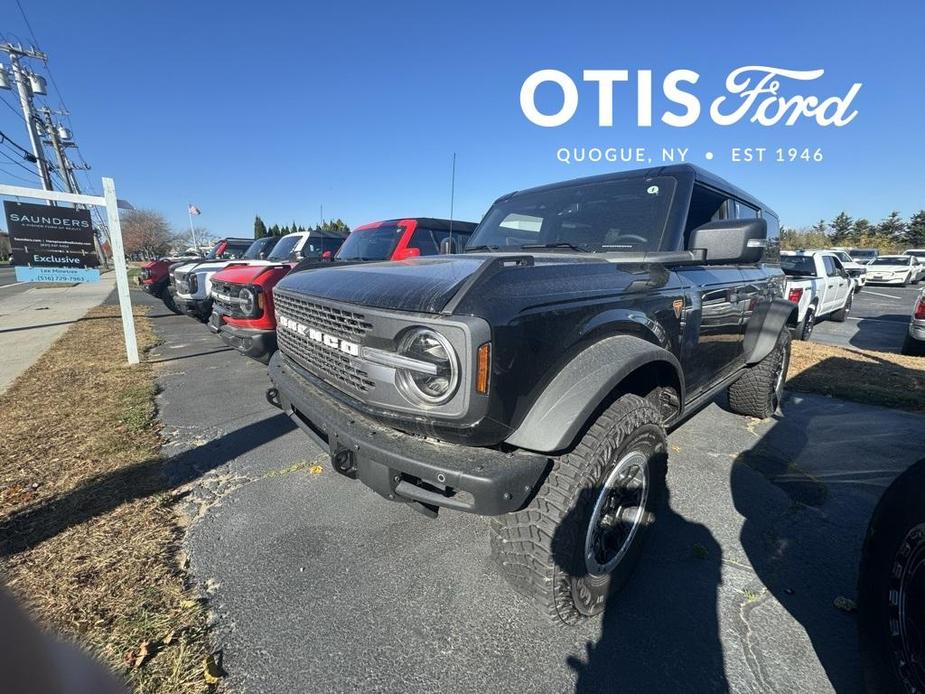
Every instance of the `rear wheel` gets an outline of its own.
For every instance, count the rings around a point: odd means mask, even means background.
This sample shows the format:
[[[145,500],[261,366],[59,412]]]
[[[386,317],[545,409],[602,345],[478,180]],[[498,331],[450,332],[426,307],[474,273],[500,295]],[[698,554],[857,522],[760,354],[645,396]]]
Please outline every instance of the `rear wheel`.
[[[847,318],[853,303],[853,294],[849,293],[842,308],[831,314],[831,319],[836,322],[844,322]]]
[[[167,287],[161,292],[161,298],[166,307],[172,312],[178,315],[182,315],[182,311],[177,306],[173,295]]]
[[[523,510],[491,520],[491,551],[513,587],[533,601],[546,616],[556,623],[576,624],[603,612],[608,596],[624,585],[636,564],[645,532],[654,520],[654,512],[665,484],[666,438],[659,413],[649,401],[634,395],[623,395],[607,408],[587,431],[572,451],[554,460],[552,470],[536,496]]]
[[[796,332],[799,339],[803,341],[807,341],[810,339],[815,323],[816,314],[814,305],[808,308],[803,320],[799,324]]]
[[[862,661],[869,692],[925,692],[925,506],[921,503],[925,490],[925,459],[912,466],[892,483],[880,500],[870,522],[862,554],[858,585],[858,622]]]
[[[736,413],[763,419],[771,416],[778,408],[783,396],[783,391],[790,359],[791,338],[789,330],[785,328],[780,334],[774,349],[763,359],[746,370],[728,389],[728,400],[730,408]]]

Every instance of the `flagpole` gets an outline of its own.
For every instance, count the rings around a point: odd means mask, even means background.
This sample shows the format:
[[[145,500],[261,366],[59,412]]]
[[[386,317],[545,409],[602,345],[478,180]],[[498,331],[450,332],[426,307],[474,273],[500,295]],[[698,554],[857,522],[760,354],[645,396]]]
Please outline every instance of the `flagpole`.
[[[193,224],[192,215],[192,207],[191,203],[188,203],[188,213],[191,235],[195,252],[197,255],[201,252],[199,247],[194,228]]]

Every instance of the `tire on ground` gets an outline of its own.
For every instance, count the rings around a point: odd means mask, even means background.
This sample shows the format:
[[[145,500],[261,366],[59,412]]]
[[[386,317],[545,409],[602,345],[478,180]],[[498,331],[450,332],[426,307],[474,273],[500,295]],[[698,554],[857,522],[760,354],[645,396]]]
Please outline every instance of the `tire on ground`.
[[[554,623],[577,624],[603,611],[608,596],[619,590],[629,577],[637,561],[646,530],[654,520],[654,512],[665,484],[666,438],[660,414],[650,402],[638,396],[627,394],[617,399],[590,426],[572,451],[556,458],[542,488],[524,509],[491,520],[491,554],[513,587],[533,602]],[[631,510],[630,517],[637,520],[636,531],[631,537],[621,558],[609,575],[594,575],[588,567],[585,556],[589,522],[608,478],[621,461],[646,461],[636,467],[645,477],[648,493],[639,497],[640,504]]]
[[[905,337],[902,349],[902,354],[912,356],[925,356],[925,341],[917,340],[913,338],[907,333]]]
[[[836,322],[844,322],[847,318],[852,306],[853,300],[853,294],[849,292],[845,303],[842,308],[836,311],[831,314],[831,319]]]
[[[815,305],[808,307],[803,320],[797,325],[796,336],[802,341],[807,341],[811,336],[815,322]]]
[[[925,458],[913,465],[893,482],[881,498],[870,521],[862,552],[858,581],[858,624],[861,655],[867,691],[878,693],[912,691],[922,686],[922,663],[915,664],[921,643],[916,641],[916,634],[922,633],[922,615],[914,615],[914,603],[907,604],[906,576],[916,576],[914,568],[921,574],[925,560],[925,509],[921,498],[925,491]],[[904,615],[911,615],[913,630],[899,628]],[[906,670],[902,675],[898,662],[905,662]]]
[[[790,331],[785,328],[780,334],[774,349],[763,359],[746,370],[728,389],[728,402],[731,409],[738,414],[764,419],[771,416],[779,406],[789,365],[791,341]]]

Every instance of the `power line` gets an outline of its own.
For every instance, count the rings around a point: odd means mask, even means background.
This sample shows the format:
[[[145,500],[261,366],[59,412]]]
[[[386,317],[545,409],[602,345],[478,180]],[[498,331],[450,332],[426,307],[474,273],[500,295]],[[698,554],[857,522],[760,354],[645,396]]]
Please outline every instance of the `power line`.
[[[20,180],[30,184],[31,185],[35,185],[35,178],[27,178],[14,173],[6,169],[7,168],[0,167],[0,172],[12,178]]]

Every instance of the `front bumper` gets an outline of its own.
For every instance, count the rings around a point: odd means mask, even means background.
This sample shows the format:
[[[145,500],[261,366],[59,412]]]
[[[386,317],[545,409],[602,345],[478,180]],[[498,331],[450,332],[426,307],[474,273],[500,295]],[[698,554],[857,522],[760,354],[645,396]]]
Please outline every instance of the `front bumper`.
[[[925,321],[914,320],[916,321],[911,322],[909,326],[909,336],[913,339],[925,342]]]
[[[207,321],[211,315],[212,311],[212,299],[191,299],[185,298],[175,293],[174,300],[179,310],[187,315],[191,316],[203,321]]]
[[[547,457],[519,452],[507,453],[492,449],[451,444],[430,440],[404,433],[383,425],[343,404],[312,376],[295,366],[278,351],[269,362],[269,376],[275,387],[273,395],[284,412],[320,446],[330,454],[334,470],[360,481],[387,499],[411,504],[418,510],[431,514],[439,507],[485,515],[498,515],[514,511],[523,507],[544,479],[548,464]]]
[[[225,344],[235,349],[240,353],[253,359],[266,362],[269,356],[277,350],[276,330],[262,330],[241,328],[223,322],[218,329],[218,333]]]
[[[895,277],[880,279],[881,278],[872,277],[868,275],[867,279],[867,283],[872,284],[900,285],[904,284],[907,280],[906,276],[899,277]]]

